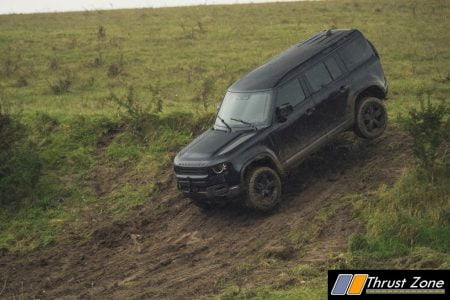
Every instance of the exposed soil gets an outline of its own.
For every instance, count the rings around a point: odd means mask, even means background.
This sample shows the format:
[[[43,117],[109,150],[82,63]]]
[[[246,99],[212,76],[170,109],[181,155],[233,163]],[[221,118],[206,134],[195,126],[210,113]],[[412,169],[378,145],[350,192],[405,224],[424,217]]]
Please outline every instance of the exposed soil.
[[[252,287],[264,284],[280,284],[280,276],[290,268],[298,264],[325,265],[336,260],[345,249],[349,235],[362,229],[362,225],[352,216],[350,202],[343,200],[345,195],[372,191],[382,184],[392,184],[401,173],[412,155],[407,151],[409,141],[402,133],[390,128],[384,136],[374,141],[360,141],[347,133],[306,161],[287,177],[285,186],[284,201],[275,212],[268,214],[259,214],[231,206],[208,212],[201,211],[178,193],[174,186],[173,177],[168,174],[161,181],[161,192],[157,198],[149,198],[149,204],[140,207],[126,220],[113,222],[105,220],[96,223],[88,239],[77,239],[75,235],[68,241],[24,255],[0,253],[0,297],[51,298],[77,299],[82,298],[128,298],[187,299],[216,294],[225,286],[232,283],[245,287]],[[311,228],[311,224],[318,224],[314,238],[299,245],[292,237],[306,228]],[[328,219],[318,222],[318,213],[323,207],[333,212]],[[100,186],[99,193],[108,191]]]

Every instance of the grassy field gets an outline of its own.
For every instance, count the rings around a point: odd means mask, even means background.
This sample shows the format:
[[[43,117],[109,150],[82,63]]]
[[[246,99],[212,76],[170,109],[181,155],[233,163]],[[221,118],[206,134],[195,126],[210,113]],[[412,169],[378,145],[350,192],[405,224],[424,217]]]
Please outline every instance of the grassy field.
[[[388,109],[391,126],[398,127],[397,116],[417,107],[420,99],[430,98],[434,101],[445,101],[450,94],[450,34],[447,29],[450,1],[336,1],[210,6],[49,14],[0,16],[0,115],[13,117],[0,123],[0,129],[13,128],[2,136],[2,143],[13,134],[6,150],[0,147],[0,159],[4,164],[0,169],[0,247],[23,253],[64,240],[66,231],[84,230],[91,219],[98,216],[121,219],[134,207],[157,197],[161,175],[177,151],[211,123],[211,118],[227,87],[235,80],[282,50],[318,31],[330,28],[358,28],[372,41],[380,54],[390,86]],[[434,182],[427,182],[412,165],[392,188],[384,187],[370,195],[353,195],[348,198],[356,214],[367,226],[367,232],[350,238],[348,253],[337,266],[384,266],[388,263],[398,266],[449,268],[450,203],[448,170],[441,170]],[[223,298],[274,298],[319,297],[315,285],[322,291],[325,287],[313,280],[311,286],[285,291],[264,290],[244,291],[229,289],[224,292]]]
[[[330,28],[357,28],[363,31],[376,46],[381,55],[392,90],[390,111],[393,115],[412,104],[417,97],[430,92],[436,100],[448,96],[449,55],[448,46],[449,34],[445,29],[449,8],[448,1],[326,1],[318,3],[312,2],[225,6],[206,6],[179,8],[107,11],[76,13],[0,16],[1,33],[2,87],[1,93],[3,101],[8,101],[16,109],[22,109],[26,112],[42,112],[61,117],[98,114],[113,115],[116,111],[108,99],[111,92],[119,93],[131,85],[144,105],[151,105],[155,95],[151,91],[151,86],[159,86],[163,101],[163,112],[203,110],[202,91],[206,79],[215,82],[211,92],[207,93],[206,105],[210,112],[220,100],[226,87],[237,78],[282,50],[318,31]],[[58,82],[68,81],[67,91],[58,92]]]

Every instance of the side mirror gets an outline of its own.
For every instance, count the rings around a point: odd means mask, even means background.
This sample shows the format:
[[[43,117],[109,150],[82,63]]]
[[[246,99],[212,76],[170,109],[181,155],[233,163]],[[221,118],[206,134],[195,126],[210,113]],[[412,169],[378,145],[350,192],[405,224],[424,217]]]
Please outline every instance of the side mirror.
[[[293,108],[291,104],[287,103],[276,108],[276,113],[277,117],[280,122],[285,122],[288,118],[289,115],[293,112]]]

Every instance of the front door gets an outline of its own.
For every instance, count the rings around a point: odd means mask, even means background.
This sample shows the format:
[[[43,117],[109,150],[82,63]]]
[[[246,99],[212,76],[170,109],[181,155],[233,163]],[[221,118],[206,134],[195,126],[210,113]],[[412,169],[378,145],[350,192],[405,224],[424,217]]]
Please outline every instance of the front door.
[[[272,139],[276,145],[275,146],[278,155],[282,161],[286,161],[311,142],[315,135],[315,127],[312,114],[314,107],[314,103],[310,97],[306,98],[303,87],[298,79],[294,78],[277,89],[276,98],[276,106],[280,106],[286,104],[291,104],[293,108],[293,112],[289,116],[285,122],[276,121],[272,135]]]

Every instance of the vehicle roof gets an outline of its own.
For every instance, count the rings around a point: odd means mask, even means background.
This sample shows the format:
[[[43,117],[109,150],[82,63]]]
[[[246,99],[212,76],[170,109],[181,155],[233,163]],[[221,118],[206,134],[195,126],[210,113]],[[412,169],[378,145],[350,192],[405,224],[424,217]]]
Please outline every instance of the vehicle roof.
[[[287,75],[292,71],[313,57],[343,38],[349,36],[352,32],[360,32],[355,29],[336,29],[334,30],[322,31],[299,43],[282,52],[257,68],[253,70],[231,85],[228,90],[232,92],[245,91],[259,91],[273,89]]]

